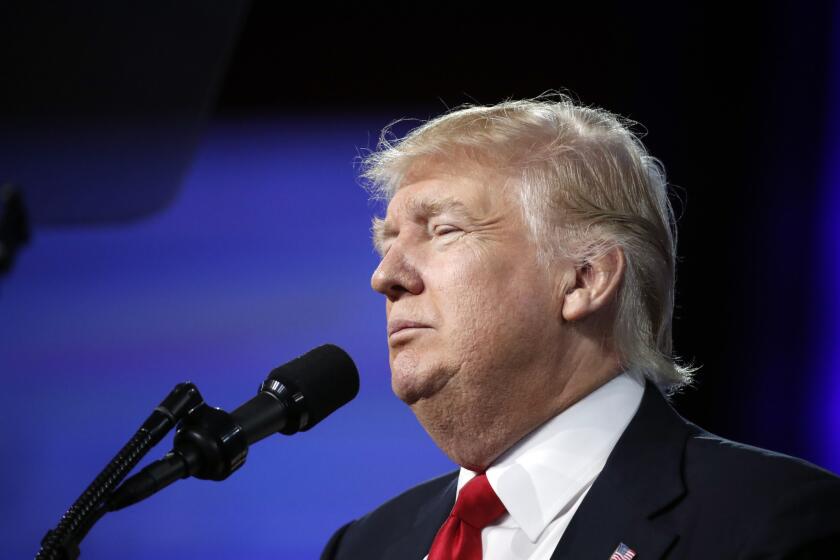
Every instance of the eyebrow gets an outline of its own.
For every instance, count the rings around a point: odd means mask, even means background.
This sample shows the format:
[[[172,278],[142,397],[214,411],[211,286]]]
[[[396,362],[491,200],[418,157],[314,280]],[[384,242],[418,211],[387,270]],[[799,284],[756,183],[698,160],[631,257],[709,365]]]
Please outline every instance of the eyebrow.
[[[465,204],[461,201],[453,197],[447,197],[439,200],[410,200],[406,202],[407,212],[414,221],[429,219],[447,212],[453,213],[471,220],[475,219]],[[374,247],[381,256],[382,250],[385,241],[396,236],[398,232],[386,219],[375,217],[372,222],[371,232]]]

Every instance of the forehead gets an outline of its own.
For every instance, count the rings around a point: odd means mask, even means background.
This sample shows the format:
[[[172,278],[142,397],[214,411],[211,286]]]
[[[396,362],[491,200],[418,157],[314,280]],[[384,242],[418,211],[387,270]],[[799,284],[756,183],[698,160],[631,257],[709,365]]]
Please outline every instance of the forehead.
[[[502,177],[490,171],[459,174],[440,172],[411,177],[400,186],[388,204],[386,220],[404,218],[409,219],[418,215],[428,216],[435,215],[448,211],[457,211],[473,217],[497,210],[501,204],[508,202],[507,189],[507,181]]]

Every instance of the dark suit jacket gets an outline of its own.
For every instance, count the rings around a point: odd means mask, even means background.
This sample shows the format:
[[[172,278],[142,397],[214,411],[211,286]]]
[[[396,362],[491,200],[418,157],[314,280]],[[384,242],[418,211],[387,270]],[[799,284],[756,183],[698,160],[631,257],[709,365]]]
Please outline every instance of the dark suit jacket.
[[[649,381],[640,406],[572,520],[554,553],[551,560],[609,560],[611,554],[622,541],[636,552],[636,560],[673,559],[840,559],[840,478],[798,459],[729,441],[708,433],[680,417]],[[321,559],[350,560],[422,560],[455,501],[457,471],[412,488],[363,517],[340,528],[326,546]]]

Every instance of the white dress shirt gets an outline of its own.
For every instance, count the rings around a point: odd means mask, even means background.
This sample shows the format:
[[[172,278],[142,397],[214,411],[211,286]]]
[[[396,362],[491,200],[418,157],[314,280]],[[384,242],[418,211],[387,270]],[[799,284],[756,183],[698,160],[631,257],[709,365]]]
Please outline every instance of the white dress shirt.
[[[573,516],[595,479],[599,475],[615,445],[639,407],[644,390],[644,378],[639,372],[629,371],[621,374],[547,422],[524,438],[499,458],[486,472],[489,483],[508,511],[495,523],[482,530],[483,560],[549,560]],[[462,467],[459,475],[457,492],[477,474]]]

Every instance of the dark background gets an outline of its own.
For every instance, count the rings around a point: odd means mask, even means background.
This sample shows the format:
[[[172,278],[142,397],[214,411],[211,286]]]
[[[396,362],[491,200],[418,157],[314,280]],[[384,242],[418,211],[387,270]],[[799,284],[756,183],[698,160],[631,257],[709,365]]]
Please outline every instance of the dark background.
[[[243,498],[224,515],[226,497],[188,481],[138,507],[106,518],[85,543],[89,554],[111,557],[129,546],[141,559],[161,550],[218,557],[311,556],[338,522],[362,513],[394,492],[451,467],[387,393],[384,344],[367,342],[382,327],[378,297],[361,294],[376,258],[366,249],[367,220],[377,210],[354,185],[352,162],[359,149],[373,147],[380,127],[399,117],[426,119],[465,103],[489,103],[559,91],[640,122],[645,144],[666,166],[679,220],[677,303],[674,335],[677,354],[701,367],[695,386],[674,399],[680,413],[703,427],[726,437],[805,458],[838,472],[840,462],[840,355],[837,347],[840,234],[835,217],[840,208],[840,12],[829,2],[769,2],[742,11],[699,3],[556,3],[551,7],[411,7],[376,16],[360,8],[280,7],[275,2],[156,2],[134,7],[100,3],[7,2],[0,12],[3,79],[0,87],[0,180],[20,184],[30,215],[32,238],[0,281],[0,377],[6,386],[3,438],[20,459],[3,467],[4,519],[28,511],[4,539],[18,553],[34,551],[40,538],[172,384],[193,375],[209,400],[226,408],[239,403],[258,381],[202,369],[203,359],[258,372],[313,345],[326,330],[339,343],[346,339],[363,372],[361,405],[288,447],[308,472],[293,471],[294,460],[257,458],[222,487]],[[84,341],[84,359],[55,350],[55,361],[39,360],[53,344],[73,349],[83,340],[45,328],[70,311],[54,304],[65,289],[110,293],[126,309],[166,305],[141,328],[93,297],[80,304],[114,340]],[[147,536],[145,522],[169,509],[185,548]],[[266,487],[267,476],[275,493],[297,486],[293,508],[268,503],[263,513],[251,509]],[[140,332],[166,332],[167,339],[120,344],[122,323]],[[117,292],[130,278],[159,288],[145,300]],[[200,501],[206,524],[190,533],[189,500]],[[266,518],[287,530],[282,544],[264,539]],[[236,384],[248,386],[226,402],[211,393]],[[252,322],[250,327],[206,335],[202,328]],[[200,317],[183,324],[176,314],[180,300],[192,302],[181,311]],[[387,464],[393,450],[410,455],[406,466]],[[288,290],[282,303],[254,288]],[[268,328],[281,344],[265,339],[256,326]],[[311,236],[311,223],[333,229]],[[237,364],[235,352],[250,353],[249,362]],[[130,367],[135,374],[98,374]],[[292,235],[274,233],[293,224]],[[260,174],[274,160],[278,169]]]

